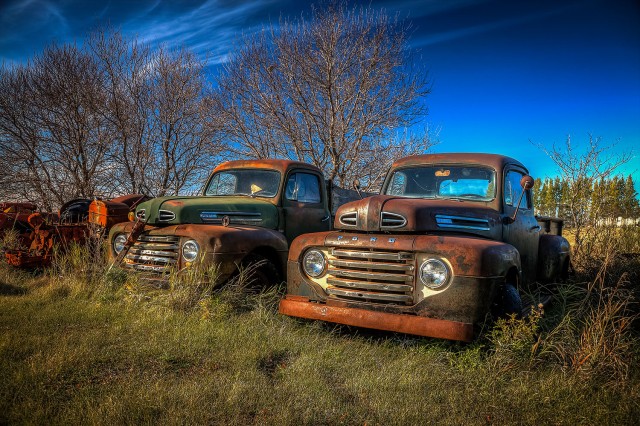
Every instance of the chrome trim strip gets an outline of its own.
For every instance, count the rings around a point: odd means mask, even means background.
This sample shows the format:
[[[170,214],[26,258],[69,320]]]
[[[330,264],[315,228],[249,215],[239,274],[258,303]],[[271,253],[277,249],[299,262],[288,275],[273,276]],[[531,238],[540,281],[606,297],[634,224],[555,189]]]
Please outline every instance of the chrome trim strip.
[[[349,297],[361,299],[389,301],[411,303],[413,298],[410,295],[372,292],[353,290],[347,290],[331,286],[326,289],[327,294],[345,297]]]
[[[171,243],[178,242],[181,238],[177,236],[159,236],[145,235],[141,235],[138,239],[138,241],[147,242],[164,242]]]
[[[329,248],[329,254],[338,257],[344,257],[362,259],[389,260],[414,260],[414,254],[410,252],[379,252],[357,251],[349,251],[345,249]]]
[[[167,210],[159,210],[158,213],[158,219],[156,219],[160,222],[166,222],[174,220],[176,216],[174,212]]]
[[[406,225],[407,221],[405,217],[401,215],[396,213],[386,212],[382,211],[381,214],[381,220],[380,218],[381,228],[391,229],[403,227]],[[392,223],[390,224],[384,224],[386,223]]]
[[[136,261],[156,262],[161,263],[172,263],[170,264],[176,263],[176,259],[164,257],[153,256],[143,255],[127,254],[125,258],[129,260]]]
[[[142,248],[134,246],[130,249],[130,253],[137,255],[165,256],[167,257],[178,258],[178,253],[169,251],[151,250]]]
[[[411,285],[403,284],[397,284],[379,283],[363,281],[359,281],[343,280],[332,277],[327,277],[327,283],[331,285],[339,287],[358,288],[371,290],[386,291],[405,292],[409,292],[413,290],[413,287]]]
[[[406,271],[414,271],[414,266],[410,264],[401,264],[385,263],[375,262],[357,261],[351,260],[329,259],[328,261],[331,266],[351,268],[358,268],[378,270],[395,271],[403,272]]]
[[[339,221],[342,225],[347,226],[357,226],[358,217],[358,213],[359,212],[355,211],[353,212],[349,212],[344,214],[340,216]]]
[[[397,282],[412,282],[414,279],[413,275],[381,273],[347,270],[329,268],[328,273],[337,277],[355,278],[377,280],[385,280]]]

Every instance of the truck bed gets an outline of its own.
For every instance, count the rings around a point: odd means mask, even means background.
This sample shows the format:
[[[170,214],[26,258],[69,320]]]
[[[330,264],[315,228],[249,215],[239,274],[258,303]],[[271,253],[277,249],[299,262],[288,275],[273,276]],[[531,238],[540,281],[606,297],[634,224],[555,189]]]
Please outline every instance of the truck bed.
[[[548,234],[561,236],[564,222],[561,218],[542,216],[536,216],[538,223],[542,228],[541,234]]]

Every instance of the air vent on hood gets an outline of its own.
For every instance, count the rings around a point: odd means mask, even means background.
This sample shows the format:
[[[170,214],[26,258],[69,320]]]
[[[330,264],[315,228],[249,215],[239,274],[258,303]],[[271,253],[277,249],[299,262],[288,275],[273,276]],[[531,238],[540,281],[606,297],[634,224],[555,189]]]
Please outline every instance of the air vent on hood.
[[[145,214],[146,210],[145,209],[141,209],[136,212],[136,217],[140,220],[144,220],[146,219],[146,215]]]
[[[405,217],[399,214],[387,212],[381,212],[381,228],[384,229],[395,228],[399,228],[405,226],[407,222]]]
[[[490,230],[489,223],[487,219],[468,217],[444,215],[436,215],[435,217],[437,225],[441,228],[475,230],[486,231]]]
[[[171,211],[165,210],[159,210],[158,219],[159,222],[168,222],[175,219],[175,213]]]
[[[353,212],[349,212],[344,214],[340,216],[339,220],[342,225],[349,226],[356,226],[357,224],[358,213],[359,212],[355,211]]]

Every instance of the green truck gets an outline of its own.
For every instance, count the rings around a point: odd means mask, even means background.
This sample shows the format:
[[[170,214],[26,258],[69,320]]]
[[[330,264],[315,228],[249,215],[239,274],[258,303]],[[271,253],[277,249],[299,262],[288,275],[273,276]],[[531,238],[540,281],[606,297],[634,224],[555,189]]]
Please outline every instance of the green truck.
[[[124,267],[158,278],[172,270],[180,271],[197,262],[207,265],[218,265],[218,282],[223,282],[236,273],[244,265],[259,263],[256,273],[259,279],[268,282],[276,282],[285,278],[287,255],[290,243],[302,233],[330,230],[332,225],[331,202],[331,186],[327,186],[321,170],[314,166],[300,162],[284,160],[241,160],[226,162],[216,167],[208,179],[200,196],[176,196],[155,198],[138,205],[135,212],[135,220],[115,225],[108,234],[111,259],[121,259]]]

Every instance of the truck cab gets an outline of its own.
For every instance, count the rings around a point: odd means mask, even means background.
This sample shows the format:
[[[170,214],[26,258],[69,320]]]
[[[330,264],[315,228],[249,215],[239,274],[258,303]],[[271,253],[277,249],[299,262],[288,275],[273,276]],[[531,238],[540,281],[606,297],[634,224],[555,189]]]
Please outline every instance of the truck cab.
[[[521,309],[520,290],[537,282],[553,281],[566,272],[569,260],[569,244],[561,235],[562,222],[558,219],[538,218],[534,215],[532,193],[533,181],[524,165],[513,158],[491,154],[436,154],[407,157],[394,163],[386,178],[380,195],[343,205],[337,212],[333,231],[304,235],[294,241],[289,252],[287,294],[280,304],[280,312],[287,315],[364,327],[456,340],[468,341],[473,338],[475,325],[483,321],[488,313],[518,313]]]
[[[135,221],[115,225],[109,233],[110,253],[113,260],[122,256],[124,267],[160,276],[171,270],[182,270],[197,262],[219,265],[218,280],[222,282],[238,270],[238,266],[249,260],[260,260],[268,265],[263,269],[270,272],[271,281],[285,276],[286,258],[290,242],[303,232],[328,230],[331,226],[330,207],[321,169],[305,163],[285,160],[241,160],[226,162],[216,167],[205,183],[200,196],[175,196],[155,198],[140,204],[135,211]],[[135,238],[130,238],[132,233],[136,233]],[[141,232],[133,230],[137,226]]]

